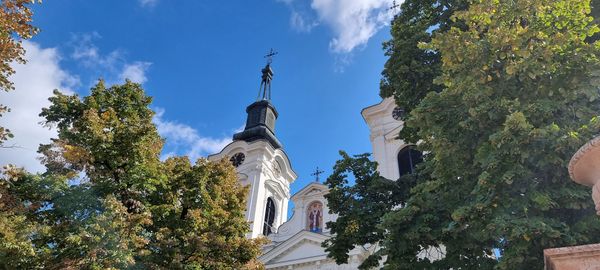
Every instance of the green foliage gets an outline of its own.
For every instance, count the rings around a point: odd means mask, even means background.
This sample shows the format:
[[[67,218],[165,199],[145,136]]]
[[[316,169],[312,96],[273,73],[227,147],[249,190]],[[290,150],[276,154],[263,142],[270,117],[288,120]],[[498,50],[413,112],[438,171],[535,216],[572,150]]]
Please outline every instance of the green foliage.
[[[438,52],[419,47],[421,42],[430,42],[433,34],[446,31],[455,25],[463,28],[465,26],[450,19],[452,15],[457,10],[467,9],[469,1],[465,0],[407,0],[402,3],[400,13],[394,18],[391,28],[392,39],[383,44],[385,53],[389,58],[383,70],[380,91],[380,97],[394,97],[397,105],[405,110],[404,119],[410,116],[410,112],[414,109],[429,92],[441,92],[443,87],[434,83],[433,79],[441,74],[441,58]],[[362,234],[368,235],[372,233],[378,237],[372,237],[366,242],[362,235],[339,229],[333,231],[337,233],[327,245],[330,257],[335,258],[338,263],[347,262],[347,253],[357,244],[362,245],[368,243],[377,246],[382,245],[385,238],[381,233],[381,229],[375,229],[381,224],[383,213],[378,211],[372,216],[369,212],[345,211],[341,206],[345,204],[353,204],[368,208],[369,200],[354,200],[363,197],[362,190],[368,189],[349,187],[345,174],[333,174],[329,179],[328,183],[332,191],[337,190],[344,190],[343,196],[337,196],[329,195],[328,202],[330,208],[341,215],[336,222],[329,225],[340,228],[349,225],[341,223],[347,220],[369,220],[373,223],[368,227],[363,227]],[[394,194],[394,198],[387,198],[391,204],[382,207],[387,210],[406,202],[411,188],[416,184],[417,176],[407,176],[393,185],[378,185],[380,189],[372,187],[373,191],[383,194]],[[354,158],[354,167],[347,166],[352,158],[348,158],[346,154],[342,154],[343,159],[336,166],[335,171],[342,170],[368,170],[373,166],[365,156],[358,156]],[[414,126],[405,126],[401,132],[400,137],[409,142],[416,142],[420,139]],[[363,177],[372,179],[362,182],[366,184],[373,182],[384,183],[379,176],[373,172]],[[382,251],[370,257],[362,267],[367,268],[375,262],[386,251]],[[426,173],[422,171],[417,178],[424,178]],[[333,209],[332,205],[341,205]]]
[[[151,252],[148,264],[152,268],[185,269],[244,269],[247,263],[253,261],[260,253],[260,248],[265,242],[260,239],[256,241],[246,240],[245,235],[249,227],[245,220],[245,213],[247,188],[240,186],[235,171],[226,159],[216,163],[201,159],[192,166],[187,158],[179,158],[166,159],[164,168],[168,176],[169,184],[159,191],[160,197],[156,197],[151,210],[154,220],[151,230],[156,232],[151,240]]]
[[[49,228],[37,222],[36,214],[42,205],[38,203],[42,198],[46,198],[56,191],[52,185],[39,176],[28,175],[21,170],[11,166],[7,166],[2,169],[2,177],[0,177],[0,269],[42,269],[42,261],[48,256],[48,249],[42,246],[35,245],[40,241],[42,233]],[[60,183],[60,181],[51,181],[54,183]]]
[[[413,141],[421,140],[420,150],[429,153],[419,169],[419,179],[406,197],[390,201],[394,203],[405,202],[402,207],[383,215],[376,213],[362,219],[380,220],[369,233],[377,235],[383,230],[386,234],[370,243],[383,245],[380,254],[387,255],[386,269],[539,269],[543,267],[542,250],[546,248],[600,242],[600,222],[596,216],[589,189],[571,182],[566,169],[569,159],[578,148],[600,131],[600,126],[595,109],[599,107],[598,93],[600,70],[600,44],[591,42],[599,31],[590,14],[590,1],[571,0],[543,1],[478,0],[472,2],[467,10],[455,11],[451,19],[457,25],[435,33],[430,41],[425,40],[419,47],[422,51],[435,53],[439,57],[440,73],[432,72],[422,80],[432,80],[439,86],[423,89],[395,87],[392,94],[382,87],[383,96],[395,96],[400,105],[409,104],[408,96],[416,99],[405,124]],[[351,239],[340,244],[350,246],[364,243],[339,229],[337,239]],[[419,256],[436,249],[443,254],[443,259],[433,260]],[[349,190],[343,198],[361,198],[361,192]],[[339,220],[351,220],[358,216],[354,213],[344,213]],[[391,64],[400,60],[390,58],[385,69],[403,69]],[[396,72],[384,71],[384,75],[403,81]],[[403,36],[393,35],[394,39],[403,38],[409,41],[392,41],[399,44],[413,41]],[[492,258],[495,248],[503,254],[499,260]],[[377,205],[381,201],[361,200],[363,204]],[[411,18],[419,22],[423,13],[414,13]],[[332,183],[332,189],[342,188],[346,183]],[[334,252],[331,256],[344,259]]]
[[[600,21],[600,1],[598,0],[591,0],[590,2],[591,10],[590,14],[594,19],[593,23],[598,24]],[[600,33],[597,33],[588,38],[588,42],[594,42],[600,39]]]
[[[0,234],[0,267],[11,269],[47,268],[52,269],[256,269],[261,267],[256,258],[264,241],[260,239],[245,239],[249,227],[244,217],[247,189],[239,185],[234,167],[227,161],[213,163],[202,159],[192,166],[186,157],[171,158],[162,163],[159,158],[163,143],[152,121],[154,113],[149,107],[151,100],[139,85],[131,82],[106,88],[101,80],[92,90],[89,96],[82,99],[75,95],[65,95],[57,91],[50,99],[51,105],[41,113],[47,124],[58,128],[58,136],[51,144],[39,146],[47,172],[36,176],[19,170],[6,170],[6,179],[0,186],[0,228],[7,229]]]
[[[380,95],[385,98],[394,97],[398,106],[405,110],[405,118],[412,111],[429,92],[439,92],[444,88],[432,82],[441,72],[441,61],[440,54],[435,51],[418,47],[421,42],[430,42],[433,34],[446,31],[455,25],[465,27],[451,19],[451,15],[458,10],[464,10],[468,5],[468,0],[407,0],[402,3],[400,13],[394,18],[391,28],[392,39],[383,44],[385,55],[389,57],[384,67],[380,88]],[[418,140],[413,127],[406,127],[401,132],[402,138],[408,141],[414,142]]]
[[[428,94],[408,120],[408,125],[417,126],[420,138],[425,138],[421,149],[432,152],[431,160],[425,164],[432,167],[432,180],[421,185],[436,185],[432,191],[439,202],[425,201],[418,185],[407,204],[419,208],[410,217],[417,218],[427,214],[432,209],[443,209],[445,213],[437,225],[413,223],[409,227],[425,227],[434,231],[442,230],[444,234],[433,239],[446,246],[447,256],[441,262],[455,267],[490,263],[484,254],[490,254],[494,247],[504,251],[498,269],[521,269],[542,268],[542,248],[594,242],[600,239],[598,222],[590,222],[593,215],[588,189],[570,181],[566,171],[567,162],[578,147],[598,132],[599,125],[591,121],[596,114],[599,62],[597,45],[587,43],[586,39],[598,32],[598,27],[591,23],[589,1],[530,1],[478,1],[466,11],[456,13],[455,20],[463,20],[468,30],[454,28],[437,36],[424,48],[438,51],[442,57],[442,75],[435,80],[445,88],[438,94]],[[390,262],[404,261],[419,250],[403,249],[390,254]]]
[[[379,244],[385,239],[386,229],[379,226],[384,215],[400,205],[404,204],[403,198],[406,198],[410,188],[415,185],[416,176],[409,175],[403,178],[403,181],[394,181],[386,179],[380,176],[376,169],[377,163],[369,160],[369,154],[358,155],[351,157],[341,150],[342,159],[336,162],[333,173],[324,183],[330,187],[329,193],[325,195],[329,209],[339,215],[338,219],[334,222],[327,222],[327,227],[331,229],[332,237],[323,244],[330,257],[334,258],[339,265],[348,262],[348,252],[354,249],[355,245]],[[370,269],[377,266],[383,255],[382,250],[378,250],[363,262],[359,269]],[[354,185],[349,186],[349,180],[354,180]]]
[[[48,170],[73,175],[83,171],[103,197],[106,194],[116,194],[119,199],[127,204],[129,211],[142,211],[138,208],[143,196],[153,191],[160,182],[158,171],[160,164],[159,157],[163,144],[152,121],[153,111],[148,108],[152,98],[146,97],[139,84],[128,82],[123,85],[117,85],[107,89],[101,80],[92,90],[90,95],[82,100],[75,96],[67,96],[55,91],[55,96],[50,98],[52,105],[39,114],[47,119],[47,124],[56,125],[59,131],[59,137],[52,144],[43,146],[39,149],[44,155]]]
[[[94,210],[98,211],[85,218],[80,218],[67,226],[56,227],[53,236],[57,247],[53,251],[56,259],[51,263],[52,267],[62,269],[122,269],[133,268],[140,265],[136,258],[142,258],[147,253],[148,243],[147,236],[150,232],[144,228],[152,223],[148,212],[137,214],[130,214],[124,205],[112,195],[109,195],[99,201],[99,207]],[[57,235],[65,236],[60,240]],[[69,222],[69,219],[62,222]]]

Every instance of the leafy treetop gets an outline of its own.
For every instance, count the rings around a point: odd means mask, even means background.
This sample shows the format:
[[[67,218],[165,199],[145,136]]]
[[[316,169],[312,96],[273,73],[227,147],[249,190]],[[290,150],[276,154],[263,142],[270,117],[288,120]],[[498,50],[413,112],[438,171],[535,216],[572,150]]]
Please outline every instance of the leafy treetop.
[[[386,269],[436,269],[459,268],[536,269],[543,268],[542,250],[546,248],[598,242],[600,225],[589,197],[590,190],[569,180],[566,168],[571,155],[600,130],[600,122],[595,111],[599,104],[600,44],[589,41],[599,30],[590,15],[590,2],[577,0],[542,1],[479,0],[472,2],[466,10],[455,11],[450,19],[455,25],[444,31],[435,32],[431,41],[425,41],[417,48],[439,55],[440,74],[432,73],[437,89],[421,89],[423,98],[417,100],[404,124],[412,130],[412,137],[421,140],[419,148],[427,154],[408,193],[403,192],[405,183],[398,183],[398,188],[378,189],[391,197],[373,201],[365,190],[378,185],[372,184],[357,190],[344,189],[343,175],[332,175],[331,190],[346,190],[343,199],[363,204],[377,205],[388,200],[393,210],[383,215],[378,212],[361,216],[351,212],[340,216],[340,220],[379,220],[379,225],[368,224],[367,232],[377,236],[371,244],[381,244],[381,251],[374,255],[387,255]],[[337,249],[363,243],[362,238],[344,232],[350,227],[339,222],[337,239],[332,237],[331,256],[344,260]],[[412,96],[414,88],[394,89],[395,97]],[[420,255],[437,250],[443,257],[435,261]],[[359,162],[351,171],[362,172],[371,167],[367,162]],[[495,249],[503,255],[499,261],[493,258]],[[370,174],[371,182],[377,182],[377,175]],[[413,14],[415,23],[421,18]]]

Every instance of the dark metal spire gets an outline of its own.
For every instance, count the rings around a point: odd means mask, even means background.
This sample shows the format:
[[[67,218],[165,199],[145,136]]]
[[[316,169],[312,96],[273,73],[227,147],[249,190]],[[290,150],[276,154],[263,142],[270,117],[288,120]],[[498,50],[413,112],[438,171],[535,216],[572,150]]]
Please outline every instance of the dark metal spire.
[[[272,49],[271,49],[269,53],[263,57],[267,58],[267,62],[266,66],[262,70],[262,79],[257,99],[261,99],[261,92],[262,94],[262,99],[265,100],[270,100],[271,98],[271,82],[273,78],[274,73],[270,66],[271,65],[273,56],[279,54]]]
[[[246,108],[246,111],[248,115],[244,131],[234,134],[233,139],[236,140],[243,140],[247,142],[252,142],[258,140],[267,140],[275,149],[282,148],[282,145],[276,137],[274,133],[275,131],[275,123],[278,117],[278,113],[270,100],[271,96],[271,83],[273,76],[273,72],[270,66],[272,62],[272,57],[278,53],[272,49],[265,57],[267,60],[267,64],[262,70],[262,79],[260,89],[258,95],[257,100]]]

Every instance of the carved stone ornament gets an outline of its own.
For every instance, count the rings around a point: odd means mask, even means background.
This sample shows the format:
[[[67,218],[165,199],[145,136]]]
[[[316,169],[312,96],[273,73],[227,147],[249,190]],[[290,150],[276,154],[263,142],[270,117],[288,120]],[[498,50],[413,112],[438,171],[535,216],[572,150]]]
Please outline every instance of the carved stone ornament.
[[[582,147],[575,153],[570,162],[568,167],[570,176],[576,183],[592,187],[592,197],[595,203],[595,208],[598,215],[600,215],[600,136],[593,139]]]
[[[312,189],[308,192],[307,192],[305,196],[311,196],[319,194],[323,193],[322,192],[320,189],[316,189],[314,188]]]

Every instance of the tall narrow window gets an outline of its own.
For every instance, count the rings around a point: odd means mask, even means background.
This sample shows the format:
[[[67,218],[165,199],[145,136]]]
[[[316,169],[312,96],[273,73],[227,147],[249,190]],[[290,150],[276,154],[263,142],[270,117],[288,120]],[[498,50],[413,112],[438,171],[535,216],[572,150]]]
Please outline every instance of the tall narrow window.
[[[275,215],[275,205],[273,199],[269,197],[267,200],[265,215],[264,222],[263,235],[267,236],[273,232],[272,228],[273,226]]]
[[[422,153],[414,148],[413,146],[407,146],[402,149],[398,154],[398,159],[399,175],[401,176],[414,173],[416,165],[423,161]]]

